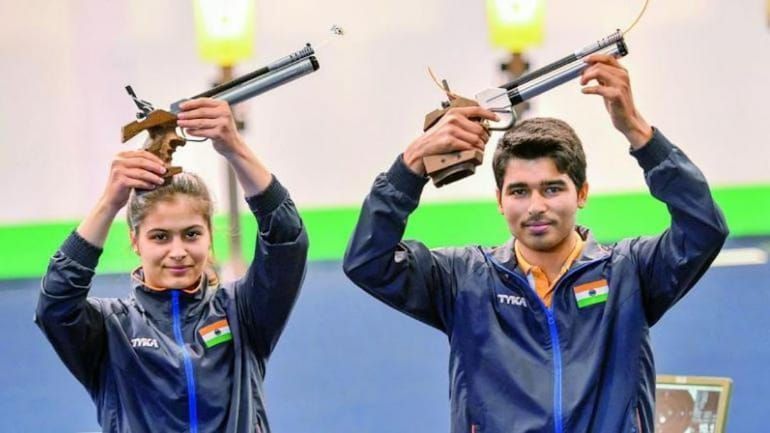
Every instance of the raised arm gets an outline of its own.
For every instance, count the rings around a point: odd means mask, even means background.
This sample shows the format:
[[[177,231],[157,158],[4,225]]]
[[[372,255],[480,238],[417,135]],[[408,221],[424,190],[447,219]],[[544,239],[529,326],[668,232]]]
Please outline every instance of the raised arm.
[[[584,71],[581,84],[595,84],[582,88],[584,93],[602,96],[614,126],[625,135],[631,145],[632,153],[644,171],[646,181],[653,196],[665,203],[671,216],[671,226],[659,236],[632,240],[632,252],[639,265],[645,307],[648,323],[653,324],[697,282],[719,252],[728,234],[725,219],[712,197],[705,177],[680,149],[674,146],[658,131],[651,128],[639,113],[633,102],[628,71],[610,56],[593,55],[586,60],[591,66]]]
[[[102,309],[98,300],[86,299],[104,242],[115,215],[127,202],[131,188],[151,189],[163,183],[161,175],[165,170],[160,159],[145,151],[131,151],[119,153],[113,162],[105,190],[95,206],[74,232],[66,240],[50,261],[48,269],[43,279],[36,312],[35,320],[67,367],[75,376],[91,392],[98,388],[99,366],[104,354],[106,344]]]
[[[454,250],[430,250],[420,242],[402,240],[408,217],[417,208],[423,187],[427,181],[422,160],[424,156],[476,148],[483,150],[489,135],[483,127],[468,118],[481,118],[494,119],[494,114],[479,107],[470,107],[450,110],[436,125],[409,145],[403,155],[399,156],[388,172],[377,177],[369,195],[365,199],[357,225],[348,245],[344,260],[344,271],[351,280],[369,293],[392,307],[447,333],[451,327],[455,288],[453,282]]]
[[[259,228],[254,257],[245,276],[236,283],[235,289],[240,317],[244,321],[258,351],[266,357],[271,353],[285,325],[299,292],[305,274],[308,245],[307,233],[297,210],[287,191],[270,172],[247,145],[237,131],[229,105],[225,102],[213,99],[202,98],[182,103],[178,124],[194,135],[211,139],[215,150],[229,161],[245,193],[247,202],[258,223]]]
[[[657,129],[648,145],[633,152],[644,171],[646,181],[653,196],[666,204],[671,218],[670,227],[659,236],[639,239],[632,244],[632,251],[639,264],[646,315],[649,323],[653,324],[698,281],[719,252],[728,234],[728,230],[724,216],[714,201],[704,176],[682,151],[670,143]]]

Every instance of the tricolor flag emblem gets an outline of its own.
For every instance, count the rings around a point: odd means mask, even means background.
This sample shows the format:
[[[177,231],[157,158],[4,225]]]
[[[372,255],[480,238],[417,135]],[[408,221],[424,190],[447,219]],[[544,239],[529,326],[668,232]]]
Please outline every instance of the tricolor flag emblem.
[[[608,284],[607,280],[604,279],[595,281],[573,287],[578,307],[582,308],[601,303],[606,302],[608,297]]]
[[[232,336],[229,325],[226,319],[222,319],[200,329],[199,332],[207,348],[210,348],[219,344],[232,340]]]

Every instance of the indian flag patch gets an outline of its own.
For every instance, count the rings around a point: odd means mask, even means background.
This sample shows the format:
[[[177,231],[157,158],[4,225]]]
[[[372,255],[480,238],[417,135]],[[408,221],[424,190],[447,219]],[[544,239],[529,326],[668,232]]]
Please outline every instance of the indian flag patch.
[[[232,340],[232,336],[229,325],[229,324],[225,318],[204,327],[199,330],[199,333],[208,349],[219,344]]]
[[[573,287],[578,307],[583,308],[600,303],[606,302],[608,297],[608,284],[607,280],[604,279],[595,281]]]

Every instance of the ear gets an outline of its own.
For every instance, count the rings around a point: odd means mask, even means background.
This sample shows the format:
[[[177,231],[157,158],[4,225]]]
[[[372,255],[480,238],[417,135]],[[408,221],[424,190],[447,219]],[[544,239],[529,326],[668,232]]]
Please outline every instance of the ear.
[[[138,255],[139,255],[139,250],[135,233],[133,231],[129,231],[129,234],[131,246],[133,251]]]
[[[499,188],[496,188],[496,198],[498,206],[498,210],[501,215],[504,214],[501,200],[502,196],[501,197],[501,192]]]
[[[578,191],[577,193],[578,197],[578,206],[579,208],[583,208],[586,204],[588,196],[589,186],[588,182],[586,181]]]

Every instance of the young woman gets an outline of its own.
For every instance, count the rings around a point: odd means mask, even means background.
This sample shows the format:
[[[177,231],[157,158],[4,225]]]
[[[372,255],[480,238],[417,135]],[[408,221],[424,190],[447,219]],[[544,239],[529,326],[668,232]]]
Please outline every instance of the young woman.
[[[259,231],[253,260],[245,276],[234,283],[220,285],[211,267],[211,225],[212,203],[205,185],[196,175],[182,173],[163,185],[164,162],[146,151],[121,152],[113,162],[105,190],[95,207],[55,254],[44,277],[35,319],[67,367],[89,392],[97,408],[99,422],[105,432],[270,432],[261,395],[266,362],[280,335],[297,296],[304,275],[308,242],[304,226],[288,193],[245,144],[236,129],[228,104],[212,99],[196,99],[183,104],[178,124],[193,135],[210,138],[216,151],[228,160],[245,192],[246,199],[258,222]],[[107,299],[87,297],[104,241],[114,217],[126,204],[131,242],[141,264],[131,275],[132,290],[126,299]]]

